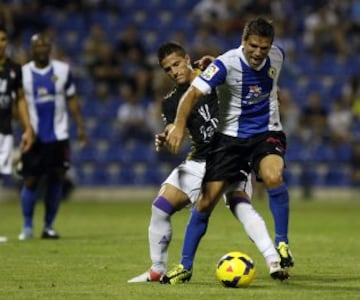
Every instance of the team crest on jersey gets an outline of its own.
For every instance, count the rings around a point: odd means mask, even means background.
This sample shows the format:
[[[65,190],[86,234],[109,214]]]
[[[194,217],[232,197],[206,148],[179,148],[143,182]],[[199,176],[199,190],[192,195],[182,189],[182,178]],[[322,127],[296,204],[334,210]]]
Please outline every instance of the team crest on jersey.
[[[275,79],[276,73],[277,73],[275,68],[274,67],[270,67],[268,71],[268,76],[273,79],[274,77]]]
[[[201,77],[202,77],[206,80],[211,80],[215,74],[219,71],[219,69],[216,65],[212,64],[202,73]]]
[[[39,87],[37,90],[37,94],[40,96],[44,96],[48,94],[48,91],[46,87]]]
[[[251,85],[253,86],[249,86],[249,92],[246,98],[254,98],[259,96],[260,94],[261,96],[262,88],[258,85]]]
[[[55,82],[58,80],[58,76],[54,74],[51,79],[54,83]]]

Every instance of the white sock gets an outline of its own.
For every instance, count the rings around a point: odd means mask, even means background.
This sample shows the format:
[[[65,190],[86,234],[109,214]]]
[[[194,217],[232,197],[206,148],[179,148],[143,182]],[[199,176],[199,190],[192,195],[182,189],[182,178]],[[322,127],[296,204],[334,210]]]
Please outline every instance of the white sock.
[[[269,234],[265,223],[263,219],[252,206],[251,204],[247,203],[238,203],[232,211],[236,218],[243,224],[245,231],[249,237],[255,244],[265,259],[268,265],[272,262],[280,260],[277,252],[271,239]]]
[[[171,216],[162,210],[152,205],[152,213],[149,226],[148,233],[150,255],[152,263],[152,269],[157,272],[166,272],[166,266],[168,258],[168,247],[172,237],[172,231]]]

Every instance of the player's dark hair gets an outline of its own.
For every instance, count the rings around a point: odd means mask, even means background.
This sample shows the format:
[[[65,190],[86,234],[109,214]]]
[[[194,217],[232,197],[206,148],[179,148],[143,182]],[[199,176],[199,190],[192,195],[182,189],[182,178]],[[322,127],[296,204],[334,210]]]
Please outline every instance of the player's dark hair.
[[[186,52],[184,48],[182,46],[175,42],[169,42],[162,44],[158,49],[157,54],[159,63],[161,66],[161,61],[166,57],[173,53],[176,53],[183,57],[185,57],[187,53]]]
[[[271,22],[261,17],[258,17],[258,18],[251,20],[248,22],[246,24],[243,31],[243,40],[247,40],[248,39],[250,35],[257,35],[263,37],[270,38],[272,42],[274,38],[274,28]]]

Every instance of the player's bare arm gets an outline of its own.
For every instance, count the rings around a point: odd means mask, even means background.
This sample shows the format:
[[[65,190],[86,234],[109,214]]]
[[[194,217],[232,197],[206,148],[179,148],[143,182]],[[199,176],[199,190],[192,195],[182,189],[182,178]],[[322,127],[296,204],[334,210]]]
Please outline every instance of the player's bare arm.
[[[21,149],[23,152],[27,152],[31,147],[34,141],[34,132],[31,125],[26,101],[24,97],[23,89],[19,89],[18,93],[17,106],[18,115],[23,129],[23,133],[21,139]]]
[[[202,95],[201,91],[191,85],[184,94],[181,99],[178,106],[176,118],[173,126],[168,132],[166,139],[167,146],[169,150],[173,153],[178,153],[181,145],[184,139],[187,120],[193,108],[198,100]]]
[[[88,140],[85,129],[84,124],[84,122],[81,114],[80,105],[78,100],[76,96],[73,96],[68,98],[68,107],[71,114],[76,123],[77,129],[77,135],[80,140],[82,144],[82,146],[87,146],[88,142]]]

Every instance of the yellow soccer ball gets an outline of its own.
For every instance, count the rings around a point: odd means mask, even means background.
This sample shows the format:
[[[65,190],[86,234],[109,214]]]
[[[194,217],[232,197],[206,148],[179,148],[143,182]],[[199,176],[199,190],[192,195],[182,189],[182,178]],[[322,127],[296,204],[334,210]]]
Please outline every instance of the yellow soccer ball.
[[[253,282],[255,275],[256,271],[254,263],[250,256],[244,253],[237,251],[233,251],[228,253],[221,257],[217,264],[216,271],[216,275],[218,280],[226,287],[238,288],[241,287],[247,287]]]

